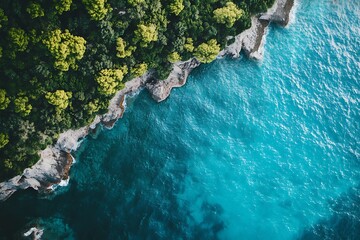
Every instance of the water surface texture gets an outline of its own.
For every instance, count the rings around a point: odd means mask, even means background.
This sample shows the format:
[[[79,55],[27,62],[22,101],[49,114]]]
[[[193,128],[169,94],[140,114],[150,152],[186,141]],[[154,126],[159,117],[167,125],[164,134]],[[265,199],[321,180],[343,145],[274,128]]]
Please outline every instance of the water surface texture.
[[[185,87],[173,91],[169,99],[159,104],[153,102],[145,91],[129,101],[126,113],[113,129],[101,131],[96,138],[88,137],[75,154],[77,162],[71,170],[70,185],[49,196],[41,196],[30,190],[17,193],[7,201],[0,204],[0,236],[7,238],[18,236],[33,225],[45,229],[44,239],[332,239],[359,239],[360,233],[360,71],[360,5],[358,1],[326,0],[318,1],[302,0],[297,8],[296,19],[287,29],[271,26],[267,39],[265,59],[261,64],[243,58],[238,60],[222,59],[194,70]]]

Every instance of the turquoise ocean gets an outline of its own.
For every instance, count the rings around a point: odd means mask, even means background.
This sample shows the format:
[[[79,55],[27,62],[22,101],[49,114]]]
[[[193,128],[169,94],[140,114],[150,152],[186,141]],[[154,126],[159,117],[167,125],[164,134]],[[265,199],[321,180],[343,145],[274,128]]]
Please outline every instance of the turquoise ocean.
[[[51,195],[40,195],[32,190],[20,191],[4,202],[0,203],[0,239],[15,239],[34,225],[44,230],[43,239],[271,239],[360,239],[360,2],[348,0],[300,0],[295,8],[296,19],[285,29],[272,24],[267,37],[264,60],[258,63],[243,57],[237,60],[221,59],[195,69],[184,87],[173,90],[167,101],[156,104],[145,90],[127,100],[127,111],[111,130],[103,129],[95,136],[87,137],[74,155],[76,162],[71,169],[69,186],[57,188]]]

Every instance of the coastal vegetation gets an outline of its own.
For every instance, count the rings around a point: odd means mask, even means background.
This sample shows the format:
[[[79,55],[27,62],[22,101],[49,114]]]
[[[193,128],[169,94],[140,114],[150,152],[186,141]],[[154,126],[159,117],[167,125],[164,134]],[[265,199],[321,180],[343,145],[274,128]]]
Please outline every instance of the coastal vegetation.
[[[30,1],[14,0],[1,0],[0,6],[0,180],[4,180],[22,172],[25,168],[34,164],[39,158],[38,151],[55,142],[60,133],[67,129],[80,127],[89,124],[97,114],[105,113],[109,101],[114,93],[124,87],[124,82],[141,75],[150,69],[155,70],[154,78],[165,79],[170,72],[172,63],[194,57],[206,64],[215,59],[219,51],[228,44],[226,36],[234,36],[250,26],[250,15],[266,10],[275,0],[235,0],[231,1],[217,0],[122,0],[34,0]]]

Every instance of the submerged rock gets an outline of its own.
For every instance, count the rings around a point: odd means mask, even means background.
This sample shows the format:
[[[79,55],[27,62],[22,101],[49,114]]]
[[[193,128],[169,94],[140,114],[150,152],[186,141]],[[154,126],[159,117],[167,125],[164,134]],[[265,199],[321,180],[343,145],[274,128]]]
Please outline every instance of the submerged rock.
[[[31,237],[31,239],[36,240],[40,240],[43,234],[43,230],[41,229],[35,228],[37,227],[32,227],[32,228],[28,230],[28,231],[23,234],[24,237]]]

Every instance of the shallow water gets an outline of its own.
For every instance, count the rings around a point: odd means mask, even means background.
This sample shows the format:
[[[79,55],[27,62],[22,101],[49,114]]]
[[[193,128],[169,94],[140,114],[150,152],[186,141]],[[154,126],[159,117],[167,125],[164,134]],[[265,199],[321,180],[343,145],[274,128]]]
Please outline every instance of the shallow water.
[[[75,155],[77,162],[71,170],[71,180],[67,187],[60,188],[51,196],[39,196],[33,191],[21,191],[0,205],[0,239],[18,236],[34,225],[44,229],[44,239],[298,239],[358,239],[360,235],[360,104],[360,4],[355,1],[302,0],[297,7],[295,20],[286,30],[272,25],[267,38],[265,58],[260,64],[243,58],[238,60],[222,59],[194,70],[185,86],[172,92],[170,98],[157,105],[146,92],[128,100],[128,109],[112,130],[103,130],[94,138],[87,138]]]

